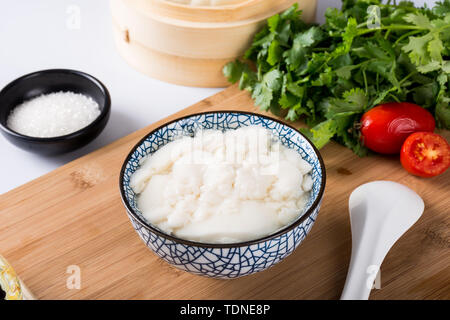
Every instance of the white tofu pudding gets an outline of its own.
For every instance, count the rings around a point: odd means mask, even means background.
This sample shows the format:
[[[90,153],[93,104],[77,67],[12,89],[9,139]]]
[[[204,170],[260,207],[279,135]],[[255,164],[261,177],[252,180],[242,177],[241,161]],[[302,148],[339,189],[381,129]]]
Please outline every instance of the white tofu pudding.
[[[270,131],[255,125],[227,131],[209,130],[198,131],[194,137],[181,137],[158,149],[153,155],[145,157],[141,160],[141,166],[131,177],[130,185],[137,196],[137,204],[144,217],[153,225],[166,233],[183,239],[206,243],[234,243],[253,240],[269,235],[292,223],[303,214],[313,182],[310,175],[311,167],[297,152],[286,147],[273,137]]]

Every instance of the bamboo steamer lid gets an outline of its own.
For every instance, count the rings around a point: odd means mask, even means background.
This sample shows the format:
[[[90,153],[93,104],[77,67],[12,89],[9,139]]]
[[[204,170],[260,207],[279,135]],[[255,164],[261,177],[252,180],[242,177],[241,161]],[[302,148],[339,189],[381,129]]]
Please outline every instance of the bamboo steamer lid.
[[[201,22],[227,22],[225,23],[255,19],[264,19],[291,6],[295,2],[299,2],[299,8],[304,10],[303,14],[309,17],[310,13],[315,13],[315,1],[276,0],[237,0],[226,6],[195,6],[181,5],[173,1],[161,0],[125,0],[144,14],[156,14],[162,17],[172,18],[184,21]]]
[[[268,17],[289,7],[295,2],[299,2],[299,6],[303,11],[303,19],[311,21],[315,15],[316,0],[297,1],[293,0],[249,0],[224,6],[193,6],[180,4],[163,0],[111,0],[111,10],[115,42],[119,52],[122,56],[132,67],[157,79],[181,85],[209,87],[222,87],[228,84],[222,73],[222,69],[225,64],[241,56],[250,44],[253,36],[261,27]]]

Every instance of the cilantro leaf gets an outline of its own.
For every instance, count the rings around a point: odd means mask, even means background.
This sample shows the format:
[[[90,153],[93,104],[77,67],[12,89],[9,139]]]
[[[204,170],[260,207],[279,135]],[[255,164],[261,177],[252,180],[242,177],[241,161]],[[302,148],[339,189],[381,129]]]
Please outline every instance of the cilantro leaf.
[[[402,1],[396,4],[382,4],[381,0],[343,0],[342,9],[328,8],[325,13],[326,22],[322,25],[308,24],[300,19],[301,12],[296,4],[287,10],[269,18],[265,26],[255,35],[252,43],[244,56],[247,62],[236,61],[226,65],[222,71],[231,83],[239,82],[239,88],[250,91],[256,105],[277,114],[283,109],[286,120],[293,121],[302,118],[311,129],[304,131],[319,148],[332,139],[342,144],[361,156],[368,152],[360,138],[359,122],[363,113],[381,103],[395,101],[410,101],[428,109],[435,117],[438,126],[450,129],[449,91],[450,67],[450,0],[444,0],[435,4],[434,8],[416,8],[412,2]],[[379,5],[381,26],[374,28],[367,24],[370,15],[377,11],[370,10],[369,5]]]
[[[402,50],[407,53],[409,53],[409,56],[412,62],[417,65],[426,64],[429,60],[427,56],[427,46],[429,41],[434,37],[429,33],[424,36],[420,37],[414,37],[410,36],[408,44],[402,47]]]
[[[423,64],[417,67],[417,70],[422,73],[426,73],[431,72],[437,70],[441,68],[441,64],[437,61],[432,61],[426,64]]]
[[[404,20],[421,28],[426,29],[433,29],[433,27],[430,22],[429,18],[422,13],[420,12],[416,12],[418,13],[412,13],[405,15]]]
[[[282,76],[280,70],[274,69],[263,76],[262,82],[256,84],[253,90],[252,96],[255,100],[255,104],[263,110],[268,110],[271,106],[272,101],[273,97],[273,92],[279,90],[281,87],[282,80]]]
[[[252,97],[255,101],[255,104],[261,108],[262,110],[267,111],[270,107],[273,96],[272,90],[260,83],[257,83],[253,89]]]
[[[280,18],[279,14],[277,14],[271,17],[267,20],[267,24],[269,28],[270,32],[275,33],[277,32],[277,28],[280,20]]]
[[[359,67],[355,66],[356,65],[347,65],[349,66],[345,66],[338,68],[340,69],[336,69],[335,72],[337,76],[347,80],[350,79],[351,75],[351,71]]]
[[[438,127],[443,128],[450,128],[450,101],[449,90],[448,92],[447,87],[450,77],[448,73],[442,73],[437,77],[437,81],[439,85],[439,91],[437,97],[437,103],[435,113]]]
[[[320,42],[323,38],[323,33],[319,27],[313,26],[306,31],[299,34],[295,37],[294,41],[297,41],[297,44],[303,47],[309,47],[316,43]]]
[[[364,112],[368,101],[363,89],[359,88],[354,88],[344,93],[342,99],[334,98],[330,99],[329,105],[325,113],[325,117],[330,120],[338,115],[347,115]]]
[[[431,59],[438,61],[442,61],[442,53],[444,48],[442,40],[438,38],[435,38],[429,42],[427,48],[428,51],[430,55]]]
[[[336,121],[332,119],[327,120],[322,122],[310,129],[310,133],[309,137],[314,145],[319,149],[329,142],[332,137],[336,134],[337,128]]]
[[[449,74],[450,72],[450,61],[443,61],[442,65],[442,69],[444,73]]]
[[[283,56],[285,57],[285,61],[290,70],[295,70],[300,66],[308,63],[307,54],[307,49],[303,47],[298,40],[294,39],[293,47],[289,50],[284,52]]]
[[[227,77],[228,81],[232,83],[236,83],[240,79],[243,72],[247,65],[238,60],[234,61],[227,64],[223,67],[223,74]]]
[[[282,54],[282,50],[278,41],[277,40],[273,40],[268,49],[268,53],[267,62],[272,66],[273,66],[279,62]]]
[[[294,4],[280,15],[281,19],[286,20],[296,20],[300,17],[301,11],[298,10],[298,3],[294,3]]]
[[[450,128],[450,98],[446,97],[444,97],[436,106],[436,117],[438,125],[441,128]]]
[[[450,12],[450,0],[445,0],[443,1],[437,1],[435,4],[435,5],[432,10],[433,13],[438,16],[445,16],[449,14]]]

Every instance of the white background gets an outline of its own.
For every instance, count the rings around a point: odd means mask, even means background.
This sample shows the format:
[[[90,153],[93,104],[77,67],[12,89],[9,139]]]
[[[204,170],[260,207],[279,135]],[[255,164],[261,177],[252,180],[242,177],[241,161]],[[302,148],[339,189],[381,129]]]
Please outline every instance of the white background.
[[[12,145],[0,135],[0,194],[5,192],[44,174],[68,162],[114,141],[121,137],[133,132],[219,91],[220,89],[192,88],[167,84],[140,74],[128,66],[115,51],[112,35],[108,0],[0,0],[0,89],[22,75],[39,70],[51,68],[68,68],[84,71],[96,77],[106,85],[112,97],[112,112],[110,120],[104,132],[88,146],[68,154],[49,158],[36,155],[21,150]],[[81,22],[79,31],[70,29],[65,25],[69,16],[67,10],[70,5],[77,5],[81,10]],[[323,22],[323,13],[327,7],[340,7],[340,0],[319,0],[317,16],[319,22]],[[429,4],[435,1],[415,0],[416,5],[422,5],[425,1]]]

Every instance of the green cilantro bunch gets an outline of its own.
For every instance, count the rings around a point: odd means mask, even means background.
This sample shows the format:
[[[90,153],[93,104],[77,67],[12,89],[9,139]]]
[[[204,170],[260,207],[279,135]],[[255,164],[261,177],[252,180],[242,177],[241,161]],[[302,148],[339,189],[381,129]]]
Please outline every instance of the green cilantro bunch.
[[[243,61],[238,60],[225,66],[223,72],[231,83],[239,82],[240,89],[250,91],[256,105],[275,114],[284,114],[287,120],[294,121],[302,117],[311,129],[304,131],[319,149],[332,138],[350,148],[360,156],[368,152],[361,142],[359,128],[361,115],[369,109],[383,102],[413,102],[429,110],[435,117],[439,127],[450,129],[449,85],[450,71],[450,0],[439,2],[432,8],[417,8],[410,2],[403,1],[398,4],[384,4],[378,0],[344,0],[341,9],[328,8],[325,14],[326,22],[320,26],[303,22],[300,17],[301,13],[296,4],[284,12],[271,17],[261,31],[255,35],[252,45],[246,52]]]

